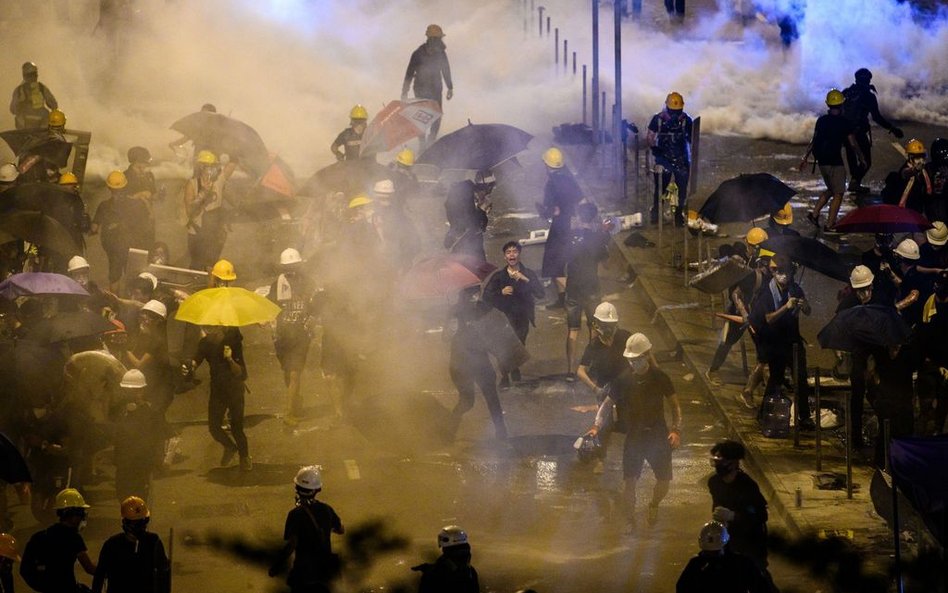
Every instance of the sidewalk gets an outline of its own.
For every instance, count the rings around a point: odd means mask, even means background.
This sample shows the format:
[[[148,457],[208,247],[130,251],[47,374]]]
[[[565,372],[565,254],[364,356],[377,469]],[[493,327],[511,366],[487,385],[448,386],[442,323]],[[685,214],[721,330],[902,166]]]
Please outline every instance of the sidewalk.
[[[644,306],[654,312],[652,324],[664,331],[681,349],[684,363],[694,375],[696,383],[718,413],[726,429],[748,449],[745,464],[757,480],[770,505],[771,513],[779,515],[794,536],[812,533],[847,536],[862,553],[870,566],[887,567],[892,550],[892,534],[885,521],[875,513],[870,496],[873,469],[856,454],[853,463],[853,499],[847,499],[847,490],[820,490],[815,487],[816,463],[815,433],[801,433],[799,449],[794,447],[792,436],[785,439],[766,438],[760,432],[755,412],[742,405],[739,397],[744,378],[740,370],[740,346],[735,345],[721,373],[725,384],[713,386],[704,375],[717,343],[720,323],[713,323],[713,310],[721,311],[721,297],[716,297],[714,310],[708,295],[685,285],[683,273],[672,266],[673,259],[682,251],[682,229],[665,227],[661,252],[657,226],[639,229],[640,234],[654,243],[655,247],[629,248],[622,243],[629,233],[623,232],[616,236],[613,245],[636,274],[633,292]],[[839,439],[830,430],[824,430],[822,437],[822,472],[846,473],[845,451]],[[585,193],[597,200],[603,212],[615,209],[608,184],[588,176],[578,179]],[[576,149],[567,146],[568,162],[574,171],[595,170],[589,163],[588,147]],[[811,344],[808,349],[811,368],[820,360],[818,346]],[[755,356],[752,343],[748,340],[748,359],[752,366]],[[689,241],[691,259],[695,260],[696,246]],[[759,403],[761,395],[759,389],[754,400]],[[901,529],[911,529],[906,520]]]

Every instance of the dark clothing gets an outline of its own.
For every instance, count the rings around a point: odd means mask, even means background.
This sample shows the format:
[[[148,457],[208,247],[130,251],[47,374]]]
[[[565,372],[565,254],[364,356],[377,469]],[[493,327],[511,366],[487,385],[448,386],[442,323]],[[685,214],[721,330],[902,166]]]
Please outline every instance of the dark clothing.
[[[894,358],[884,351],[877,352],[874,357],[876,365],[875,370],[879,384],[870,387],[868,398],[877,416],[880,429],[880,436],[876,442],[874,461],[878,468],[885,466],[885,440],[881,434],[885,419],[890,421],[890,437],[895,438],[912,435],[914,430],[913,373],[919,367],[921,360],[920,354],[914,344],[901,347]]]
[[[25,81],[13,90],[10,106],[10,113],[15,115],[15,126],[17,130],[24,129],[41,128],[48,125],[48,119],[51,109],[57,109],[59,104],[47,86],[38,81]]]
[[[938,164],[934,162],[929,162],[925,166],[932,184],[932,194],[930,200],[930,207],[926,213],[930,221],[941,220],[939,221],[948,222],[948,163]]]
[[[756,269],[754,274],[749,275],[740,282],[730,288],[729,297],[728,313],[734,315],[742,315],[737,306],[736,301],[738,297],[744,304],[745,309],[749,312],[754,299],[761,286],[766,285],[764,275]],[[738,342],[745,332],[747,325],[726,321],[724,326],[716,349],[709,367],[709,372],[715,372],[723,365],[732,346]],[[783,228],[779,225],[771,225]]]
[[[123,276],[128,254],[128,249],[132,247],[148,251],[152,247],[154,234],[149,225],[149,212],[147,206],[140,200],[128,198],[123,194],[116,194],[99,204],[92,222],[98,226],[102,246],[108,257],[109,263],[109,282],[116,282]],[[149,244],[149,234],[152,238]]]
[[[312,337],[306,322],[317,313],[313,299],[314,291],[312,281],[303,274],[281,274],[271,285],[268,298],[282,308],[276,320],[275,350],[284,372],[303,369]]]
[[[601,289],[598,268],[599,264],[608,259],[608,247],[610,240],[608,233],[597,229],[581,228],[574,231],[570,246],[570,255],[565,269],[567,278],[566,287],[566,297],[578,300],[591,297],[598,297],[601,293]]]
[[[494,271],[484,280],[483,299],[488,303],[504,313],[514,328],[535,324],[535,305],[537,300],[543,298],[545,293],[542,282],[535,271],[519,263],[519,272],[528,278],[529,282],[524,282],[514,279],[510,274],[506,265]],[[509,286],[513,288],[513,293],[507,296],[502,293],[503,289]]]
[[[207,360],[210,370],[210,396],[208,402],[208,425],[211,436],[229,450],[236,450],[242,458],[248,455],[248,446],[246,436],[243,430],[245,395],[247,374],[242,349],[242,336],[238,328],[224,328],[224,334],[221,341],[213,340],[208,336],[201,338],[194,361],[196,366]],[[242,370],[237,376],[231,370],[230,363],[222,356],[225,345],[232,349],[232,357]],[[231,429],[229,435],[220,427],[228,410]]]
[[[74,569],[78,555],[87,550],[84,540],[77,529],[57,522],[45,530],[35,533],[28,542],[23,554],[21,568],[35,565],[36,560],[46,561],[45,580],[47,587],[40,593],[60,593],[76,591],[77,585]]]
[[[676,584],[676,593],[769,593],[771,589],[764,577],[751,561],[738,554],[727,552],[722,554],[711,552],[703,552],[689,561]]]
[[[146,403],[140,403],[132,410],[125,410],[115,422],[113,436],[115,447],[114,455],[116,499],[121,500],[133,495],[149,500],[152,474],[161,463],[167,430],[164,416]]]
[[[406,95],[410,86],[412,87],[416,98],[420,98],[440,101],[442,96],[442,79],[449,90],[453,89],[449,61],[445,51],[429,51],[426,43],[418,47],[411,55],[403,82],[402,95]]]
[[[349,127],[341,132],[334,141],[332,145],[333,152],[340,147],[343,147],[344,160],[355,160],[360,158],[361,154],[363,134],[356,132],[353,128]]]
[[[444,247],[453,253],[457,253],[473,255],[482,261],[487,261],[483,243],[483,234],[487,227],[488,221],[487,214],[476,205],[474,197],[474,181],[466,180],[454,184],[450,187],[445,203],[445,212],[449,228],[444,240]]]
[[[148,354],[150,359],[139,368],[145,376],[147,386],[145,387],[146,398],[162,415],[170,404],[173,397],[174,379],[169,357],[166,330],[163,322],[155,330],[147,332],[138,332],[131,341],[129,351],[137,358],[141,358]]]
[[[926,242],[919,247],[920,253],[920,258],[918,262],[918,266],[927,268],[944,269],[948,268],[948,246],[935,246]]]
[[[462,415],[474,407],[475,385],[479,387],[489,410],[498,437],[506,437],[506,427],[496,385],[497,378],[495,369],[488,355],[488,350],[475,324],[485,312],[483,303],[460,303],[457,308],[458,328],[451,342],[449,371],[452,382],[458,391],[459,399],[452,412],[453,420],[458,423]]]
[[[906,272],[896,271],[903,280],[898,288],[897,300],[901,300],[909,296],[912,290],[919,290],[919,296],[914,302],[901,310],[901,317],[911,326],[921,322],[922,313],[925,302],[932,292],[934,275],[919,273],[916,265],[911,265]]]
[[[659,194],[667,191],[667,188],[673,177],[678,188],[678,209],[675,215],[680,222],[687,205],[687,194],[690,172],[691,147],[693,134],[693,120],[686,112],[671,113],[666,109],[652,117],[647,129],[655,135],[656,143],[652,148],[655,164],[664,170],[661,175],[656,174],[656,183],[661,185],[655,191],[652,218],[658,217],[659,208],[658,204]]]
[[[881,265],[884,261],[891,262],[891,257],[877,254],[874,248],[863,252],[861,259],[861,263],[870,269],[874,273],[872,302],[880,304],[890,305],[894,306],[897,300],[898,290],[888,272],[881,271]]]
[[[665,9],[669,15],[675,14],[680,17],[683,17],[685,13],[685,7],[686,3],[685,0],[664,0]]]
[[[717,507],[725,507],[735,513],[735,518],[727,522],[727,528],[730,538],[727,548],[730,552],[739,553],[751,559],[761,571],[766,570],[767,564],[767,524],[768,517],[767,504],[756,482],[740,469],[732,483],[726,483],[722,477],[716,474],[708,478],[708,488],[712,498],[712,510]]]
[[[880,194],[884,203],[894,205],[902,204],[906,207],[928,216],[933,215],[933,184],[926,167],[917,168],[907,161],[897,172],[893,171],[886,176],[884,186]]]
[[[317,500],[313,501],[297,506],[288,513],[285,524],[284,539],[295,543],[293,564],[286,583],[295,590],[304,590],[311,585],[327,585],[335,575],[334,557],[332,552],[331,531],[342,532],[341,520],[332,507]]]
[[[840,166],[844,164],[842,156],[843,147],[848,145],[848,136],[853,133],[853,126],[852,122],[840,114],[827,113],[819,117],[816,122],[812,139],[812,154],[817,163],[822,166]]]
[[[156,181],[154,175],[151,171],[147,170],[140,172],[130,165],[124,172],[128,183],[123,189],[126,195],[132,196],[141,192],[150,192],[150,199],[154,199],[158,193]],[[147,227],[147,235],[141,239],[141,242],[148,245],[147,249],[150,250],[155,242],[155,220],[150,208],[146,207],[148,214],[148,220],[143,223],[143,227]]]
[[[93,593],[102,593],[104,582],[108,583],[105,589],[110,593],[170,593],[170,565],[162,543],[158,535],[150,532],[145,532],[132,542],[124,533],[114,535],[105,541],[100,552],[92,587]]]
[[[463,564],[445,555],[441,555],[434,564],[428,563],[412,568],[422,573],[418,593],[480,593],[478,575],[476,569],[468,564]]]
[[[624,355],[625,345],[631,335],[629,331],[620,328],[616,330],[610,345],[606,345],[598,337],[590,340],[581,358],[580,365],[587,368],[587,374],[597,386],[604,387],[612,382],[629,367]]]
[[[872,141],[869,117],[884,129],[891,131],[896,128],[883,117],[879,110],[875,89],[871,84],[857,84],[852,85],[843,91],[845,99],[842,109],[843,115],[851,122],[856,142],[865,159],[864,165],[859,165],[855,151],[850,145],[846,144],[845,148],[851,176],[854,182],[858,184],[864,177],[871,166],[871,151]]]
[[[653,431],[665,439],[669,431],[665,420],[664,405],[665,399],[676,393],[668,375],[653,365],[643,375],[635,374],[628,368],[614,380],[609,397],[615,402],[618,415],[625,423],[629,434]]]
[[[571,221],[577,206],[582,199],[582,192],[572,174],[567,168],[550,170],[544,191],[543,211],[540,215],[551,219],[551,223],[545,244],[541,273],[542,277],[552,278],[565,276],[565,267],[569,260],[572,237]]]

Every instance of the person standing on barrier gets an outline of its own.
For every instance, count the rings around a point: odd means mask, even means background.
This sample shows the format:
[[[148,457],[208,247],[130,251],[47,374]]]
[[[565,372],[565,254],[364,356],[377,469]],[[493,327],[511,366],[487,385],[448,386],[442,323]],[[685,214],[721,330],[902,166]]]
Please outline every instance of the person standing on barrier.
[[[652,117],[648,127],[647,144],[651,147],[656,166],[661,167],[662,173],[656,173],[656,183],[660,182],[661,191],[656,194],[651,215],[652,224],[656,223],[661,212],[658,200],[658,195],[665,192],[673,177],[678,189],[678,201],[675,212],[675,226],[684,226],[684,214],[687,209],[687,191],[690,173],[693,120],[684,110],[684,100],[680,93],[673,91],[667,95],[664,109]],[[681,0],[681,16],[684,11],[684,2]]]
[[[853,124],[856,145],[846,145],[846,154],[851,176],[848,188],[850,192],[861,194],[869,193],[869,188],[861,185],[862,181],[872,164],[871,154],[872,140],[869,118],[888,131],[899,140],[904,137],[903,131],[886,120],[880,112],[875,87],[871,84],[872,72],[865,68],[859,68],[854,75],[854,83],[841,92],[845,98],[842,114]]]
[[[413,88],[415,98],[431,100],[437,103],[440,111],[442,108],[442,78],[447,89],[446,99],[450,101],[453,97],[453,85],[449,63],[444,42],[445,33],[439,25],[431,24],[425,29],[426,42],[417,48],[411,55],[403,82],[401,97],[402,102],[407,101],[409,87]],[[421,139],[421,151],[437,140],[442,118],[437,118],[430,126],[427,137]]]

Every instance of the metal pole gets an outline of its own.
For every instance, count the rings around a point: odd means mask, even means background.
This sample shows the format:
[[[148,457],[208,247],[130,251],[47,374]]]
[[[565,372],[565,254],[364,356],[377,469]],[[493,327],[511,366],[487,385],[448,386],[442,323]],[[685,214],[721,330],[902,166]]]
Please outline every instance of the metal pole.
[[[851,396],[845,396],[844,401],[845,433],[846,483],[847,491],[847,499],[853,499],[852,476],[852,426],[850,422],[851,406]]]
[[[546,32],[547,36],[549,36],[551,28],[551,17],[547,15],[546,20]]]
[[[599,101],[599,0],[591,0],[592,12],[592,80],[591,86],[592,108],[592,121],[593,141],[594,145],[599,145],[599,127],[600,123],[599,106],[598,99]]]
[[[584,64],[582,67],[582,114],[583,116],[582,121],[584,125],[587,123],[587,105],[588,101],[587,92],[587,65]]]
[[[572,53],[572,72],[574,76],[577,72],[577,54],[574,50]]]
[[[555,63],[558,67],[559,63],[559,29],[558,27],[554,29],[555,34],[554,35],[554,47]]]
[[[822,471],[822,461],[821,438],[822,434],[821,421],[821,388],[820,386],[821,376],[820,368],[816,367],[814,379],[816,410],[816,431],[815,435],[816,471]]]
[[[887,473],[889,473],[892,485],[892,509],[893,525],[894,547],[894,569],[898,593],[904,593],[904,585],[901,572],[901,561],[900,524],[898,498],[898,490],[895,477],[892,471],[891,462],[891,423],[890,419],[885,419],[884,424],[885,464]]]
[[[563,43],[563,62],[564,70],[568,69],[569,62],[568,55],[569,57],[568,48],[568,40],[564,38]]]
[[[802,386],[799,385],[799,374],[798,370],[799,358],[799,343],[793,343],[792,360],[793,382],[794,387],[793,394],[793,400],[794,412],[793,417],[794,421],[793,432],[793,439],[795,448],[800,446],[800,433],[799,429],[800,421],[800,416],[799,399]]]
[[[604,142],[604,132],[606,116],[606,92],[602,90],[601,95],[601,107],[599,112],[600,116],[599,127],[599,132],[602,137],[600,138],[599,142]]]
[[[614,97],[616,116],[616,121],[613,127],[615,155],[618,163],[618,158],[624,158],[624,153],[622,145],[619,141],[622,123],[622,68],[621,45],[621,8],[619,0],[614,0],[613,5],[614,27],[614,38],[615,84]],[[620,177],[619,183],[623,188],[625,183],[624,174],[624,167],[618,167],[617,172]]]
[[[537,8],[539,16],[538,21],[539,32],[539,36],[542,37],[543,35],[543,14],[545,10],[545,7],[541,6]]]

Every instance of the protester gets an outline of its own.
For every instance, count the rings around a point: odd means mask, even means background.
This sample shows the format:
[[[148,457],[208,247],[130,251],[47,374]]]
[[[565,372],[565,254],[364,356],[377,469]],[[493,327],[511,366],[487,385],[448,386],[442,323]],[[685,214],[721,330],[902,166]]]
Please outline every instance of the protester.
[[[579,227],[573,230],[570,248],[565,269],[566,277],[565,298],[567,325],[566,355],[567,369],[566,381],[570,382],[575,381],[575,355],[577,339],[584,315],[591,336],[594,311],[602,296],[599,275],[599,264],[608,259],[609,234],[604,230],[598,217],[598,210],[594,204],[583,202],[578,207]]]
[[[359,159],[362,155],[362,139],[367,127],[368,114],[366,109],[361,105],[355,105],[350,111],[350,125],[339,134],[331,145],[330,148],[338,161]]]
[[[111,593],[171,593],[170,563],[161,540],[158,535],[147,530],[151,515],[145,500],[136,496],[129,496],[122,501],[120,508],[122,520],[122,532],[112,536],[103,543],[92,585],[92,593],[101,593],[104,589]]]
[[[415,197],[420,188],[417,176],[413,170],[415,159],[415,154],[413,150],[406,148],[397,153],[395,160],[388,166],[391,173],[390,178],[395,187],[396,199],[404,201],[411,197]]]
[[[930,148],[931,160],[926,166],[928,175],[932,183],[932,193],[929,220],[934,221],[948,222],[948,139],[942,138],[936,138],[932,143]]]
[[[904,208],[909,208],[934,219],[935,212],[933,201],[933,186],[926,162],[926,150],[924,144],[915,138],[905,144],[906,161],[897,172],[890,173],[886,178],[881,195],[885,203],[894,204]]]
[[[14,89],[9,109],[15,120],[15,126],[16,130],[40,128],[46,123],[51,110],[58,109],[58,102],[46,85],[38,81],[38,67],[32,62],[25,62],[21,67],[23,79],[22,83]]]
[[[768,221],[768,234],[775,236],[800,236],[799,232],[791,228],[794,218],[791,203],[787,202],[781,209],[771,215]]]
[[[126,359],[130,368],[138,369],[144,374],[148,387],[145,398],[162,417],[173,399],[173,382],[168,350],[168,342],[166,325],[167,308],[162,302],[153,299],[147,301],[138,312],[139,331],[131,343],[126,355]]]
[[[213,153],[203,149],[197,154],[194,175],[185,185],[184,198],[184,206],[187,217],[188,249],[191,261],[190,268],[200,270],[207,270],[219,259],[227,237],[227,216],[224,206],[224,193],[226,184],[237,167],[236,161],[229,161],[225,164]]]
[[[660,193],[665,193],[673,177],[678,189],[678,204],[671,204],[675,208],[675,226],[684,226],[684,214],[687,210],[687,195],[690,172],[693,125],[692,119],[684,110],[684,100],[680,93],[673,91],[667,95],[663,110],[652,117],[648,126],[646,142],[652,151],[656,167],[661,170],[657,172],[656,184],[660,183],[660,192],[656,192],[651,215],[652,224],[657,223],[660,212],[658,200]],[[682,1],[682,17],[684,9]]]
[[[484,234],[488,225],[488,214],[491,208],[490,195],[496,184],[496,179],[490,172],[478,172],[473,181],[467,180],[451,184],[444,204],[448,228],[443,244],[448,251],[472,256],[479,261],[486,261],[486,254],[484,250]]]
[[[93,576],[98,568],[88,555],[86,544],[80,532],[86,522],[87,512],[90,507],[77,489],[67,488],[56,494],[55,505],[58,522],[47,528],[34,533],[26,545],[20,565],[20,574],[29,586],[40,593],[56,593],[77,591],[78,585],[75,574],[75,565],[77,561],[86,574]]]
[[[871,84],[872,72],[865,68],[860,68],[854,73],[855,83],[842,91],[845,101],[842,111],[843,115],[851,122],[856,143],[846,145],[846,154],[851,177],[848,188],[850,192],[864,194],[869,192],[869,188],[861,184],[872,163],[871,151],[872,141],[869,117],[871,116],[874,122],[894,135],[898,140],[904,136],[903,131],[884,118],[880,112],[875,87]]]
[[[147,236],[141,240],[149,245],[149,249],[155,242],[155,221],[154,210],[155,204],[162,196],[158,189],[154,174],[150,170],[152,156],[146,148],[139,146],[134,146],[128,150],[127,155],[129,165],[124,173],[128,182],[125,191],[131,198],[140,200],[148,207]]]
[[[5,593],[14,593],[13,574],[13,568],[14,562],[19,562],[21,558],[17,550],[16,538],[6,533],[0,533],[0,592]]]
[[[127,179],[122,171],[113,171],[107,176],[106,183],[109,190],[109,198],[98,206],[92,222],[92,234],[100,233],[101,244],[108,258],[109,268],[108,277],[110,290],[118,293],[119,285],[125,271],[129,248],[149,249],[152,243],[148,241],[149,230],[148,226],[149,214],[147,205],[139,199],[130,197],[125,190],[128,183]]]
[[[463,529],[455,525],[450,525],[442,528],[438,536],[438,546],[441,551],[441,556],[433,563],[426,563],[412,567],[412,571],[419,571],[422,575],[419,584],[418,593],[440,593],[450,591],[454,593],[480,593],[480,588],[477,571],[471,564],[471,548],[467,534]]]
[[[445,34],[439,25],[431,24],[425,29],[426,42],[415,50],[411,55],[404,78],[401,93],[401,101],[406,102],[410,86],[413,90],[415,98],[435,101],[443,112],[442,93],[442,78],[447,89],[446,98],[450,101],[453,97],[453,85],[448,57],[443,39]],[[431,124],[426,137],[421,139],[421,149],[423,150],[437,139],[442,118],[438,118]]]
[[[728,551],[726,547],[730,539],[729,531],[721,522],[713,521],[705,524],[700,532],[698,541],[701,552],[689,561],[676,583],[676,593],[771,593],[772,589],[751,561],[738,554]]]
[[[550,227],[545,241],[541,274],[545,278],[551,278],[554,282],[557,294],[555,302],[547,306],[548,309],[566,308],[566,265],[570,256],[571,236],[571,222],[577,206],[582,199],[582,193],[573,175],[565,165],[564,155],[560,149],[553,147],[543,153],[542,159],[547,169],[547,181],[544,187],[544,197],[542,205],[538,205],[541,217],[550,219]]]

